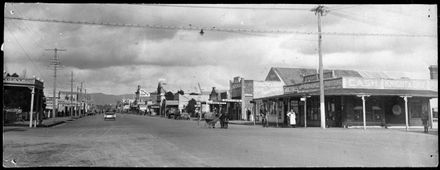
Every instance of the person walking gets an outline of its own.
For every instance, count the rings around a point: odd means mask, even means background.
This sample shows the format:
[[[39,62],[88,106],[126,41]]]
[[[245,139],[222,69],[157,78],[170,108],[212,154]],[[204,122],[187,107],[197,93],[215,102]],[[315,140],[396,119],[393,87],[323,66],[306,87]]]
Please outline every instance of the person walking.
[[[422,121],[424,128],[424,133],[428,133],[428,129],[429,125],[428,120],[429,122],[429,117],[426,113],[425,115],[423,115]]]
[[[225,126],[225,120],[224,122],[225,114],[224,113],[220,113],[219,120],[220,121],[220,125],[221,127],[219,128],[224,128]]]
[[[296,114],[293,110],[292,108],[290,111],[290,112],[287,113],[287,115],[290,119],[289,118],[290,126],[295,128],[296,124]]]
[[[266,113],[265,110],[261,110],[260,108],[261,119],[262,125],[262,127],[267,127]]]

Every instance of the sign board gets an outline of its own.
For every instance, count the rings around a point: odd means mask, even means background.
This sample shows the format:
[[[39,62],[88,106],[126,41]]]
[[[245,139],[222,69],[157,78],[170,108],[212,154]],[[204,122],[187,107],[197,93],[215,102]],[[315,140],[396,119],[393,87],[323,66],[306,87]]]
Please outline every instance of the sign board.
[[[139,93],[140,97],[150,97],[150,93],[149,93],[144,89],[140,89],[140,95]]]
[[[413,90],[437,90],[437,86],[438,82],[437,81],[427,80],[422,80],[400,79],[369,79],[365,78],[349,77],[344,77],[343,80],[343,88],[358,88],[379,89],[392,89]]]
[[[292,93],[307,92],[319,90],[320,86],[319,80],[315,82],[310,82],[299,84],[294,85],[290,86],[285,86],[284,89],[284,93]],[[338,78],[334,79],[330,79],[324,80],[324,88],[327,89],[338,88],[342,88],[342,78]]]
[[[145,111],[147,108],[147,106],[145,105],[139,105],[139,110],[141,111]]]
[[[223,99],[220,101],[227,102],[242,102],[242,100],[236,99]]]

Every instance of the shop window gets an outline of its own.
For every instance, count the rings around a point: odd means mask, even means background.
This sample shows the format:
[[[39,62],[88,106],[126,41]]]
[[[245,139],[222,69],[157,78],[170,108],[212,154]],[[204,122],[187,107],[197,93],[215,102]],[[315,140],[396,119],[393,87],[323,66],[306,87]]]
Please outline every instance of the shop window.
[[[373,118],[372,119],[376,121],[378,121],[382,120],[382,114],[383,116],[382,110],[381,108],[377,106],[374,106],[371,108],[372,110],[373,115],[372,113]]]
[[[432,108],[432,112],[433,118],[439,119],[438,118],[438,108]]]
[[[410,108],[411,118],[421,118],[422,107],[420,103],[413,103]]]
[[[353,108],[353,120],[358,121],[362,121],[362,120],[363,116],[362,118],[363,112],[363,107],[361,106],[357,106]]]

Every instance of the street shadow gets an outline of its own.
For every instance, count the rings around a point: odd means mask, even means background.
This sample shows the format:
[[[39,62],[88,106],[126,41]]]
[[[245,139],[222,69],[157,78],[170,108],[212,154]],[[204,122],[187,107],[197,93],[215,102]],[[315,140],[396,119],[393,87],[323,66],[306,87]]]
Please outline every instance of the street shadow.
[[[27,123],[19,122],[13,122],[11,123],[7,123],[2,126],[17,126],[24,127],[29,126],[29,123],[25,124]]]
[[[15,128],[3,128],[3,132],[18,131],[26,131],[27,129],[19,127]]]
[[[422,131],[411,131],[409,132],[422,134],[433,135],[438,136],[438,131],[429,131],[426,133]]]

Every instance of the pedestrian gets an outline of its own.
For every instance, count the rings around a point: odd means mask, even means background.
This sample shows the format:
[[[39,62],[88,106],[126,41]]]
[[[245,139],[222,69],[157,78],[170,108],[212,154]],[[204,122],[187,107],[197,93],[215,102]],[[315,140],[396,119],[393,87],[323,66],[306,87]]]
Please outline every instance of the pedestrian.
[[[229,115],[226,111],[223,116],[224,120],[223,118],[224,125],[224,128],[227,129],[228,128],[229,116]]]
[[[267,127],[266,112],[265,110],[261,110],[260,108],[261,119],[262,125],[263,127]]]
[[[422,121],[424,128],[424,133],[428,133],[428,129],[429,123],[428,124],[429,118],[427,114],[426,114],[424,115],[423,116]]]
[[[220,126],[222,126],[219,128],[224,128],[224,115],[225,114],[221,113],[219,115]]]
[[[296,124],[296,114],[293,110],[292,108],[290,111],[290,112],[287,113],[287,115],[290,119],[289,118],[290,126],[295,128]]]

